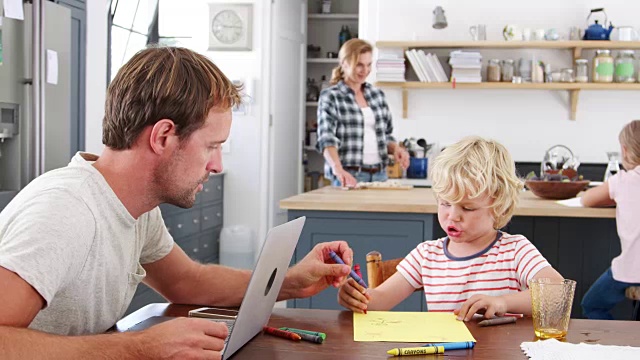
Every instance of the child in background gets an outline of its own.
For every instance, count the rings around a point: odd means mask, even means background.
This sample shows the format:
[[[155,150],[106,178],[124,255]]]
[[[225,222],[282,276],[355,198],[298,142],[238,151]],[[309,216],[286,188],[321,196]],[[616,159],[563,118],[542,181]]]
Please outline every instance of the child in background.
[[[338,301],[341,305],[355,312],[362,313],[366,310],[389,310],[413,293],[416,288],[424,288],[428,311],[454,312],[460,320],[469,321],[475,313],[483,313],[486,318],[502,315],[507,312],[531,314],[531,299],[527,284],[529,280],[537,278],[549,278],[562,280],[562,276],[550,266],[546,260],[523,235],[511,235],[498,230],[506,225],[510,220],[523,185],[515,173],[515,164],[505,147],[498,143],[477,137],[468,137],[445,149],[436,159],[432,167],[433,190],[438,204],[438,218],[440,225],[448,236],[434,241],[426,241],[418,245],[397,267],[397,272],[375,289],[364,289],[351,278],[339,290]]]
[[[583,314],[590,319],[614,319],[610,312],[615,305],[625,300],[625,289],[630,286],[640,286],[640,261],[636,260],[640,255],[640,223],[637,218],[640,213],[640,120],[634,120],[626,125],[619,134],[623,166],[626,170],[613,175],[603,185],[587,190],[581,199],[583,206],[590,207],[596,207],[617,205],[616,210],[617,231],[621,242],[621,254],[612,260],[610,268],[605,271],[586,293],[582,301]]]

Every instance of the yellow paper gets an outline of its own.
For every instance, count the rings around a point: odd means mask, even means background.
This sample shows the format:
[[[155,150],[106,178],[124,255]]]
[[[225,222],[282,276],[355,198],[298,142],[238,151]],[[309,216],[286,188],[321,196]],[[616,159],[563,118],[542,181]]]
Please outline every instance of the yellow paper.
[[[452,313],[422,312],[400,312],[378,311],[370,311],[366,314],[353,313],[354,341],[369,342],[379,341],[398,342],[452,342],[475,341],[464,322],[456,320],[456,316]]]

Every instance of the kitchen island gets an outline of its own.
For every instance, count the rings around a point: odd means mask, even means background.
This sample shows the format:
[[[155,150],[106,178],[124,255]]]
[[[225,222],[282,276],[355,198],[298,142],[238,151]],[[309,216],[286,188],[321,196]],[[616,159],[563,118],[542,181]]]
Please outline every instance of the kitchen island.
[[[294,256],[294,261],[299,261],[318,242],[337,240],[347,240],[354,251],[354,263],[360,263],[366,280],[366,254],[373,250],[381,251],[384,259],[404,257],[420,242],[445,236],[437,221],[437,204],[431,188],[416,188],[408,190],[342,190],[338,188],[327,187],[281,200],[280,207],[287,210],[289,220],[306,215],[307,220]],[[615,208],[577,208],[560,205],[553,201],[539,198],[526,190],[521,195],[519,203],[512,220],[503,230],[512,234],[522,234],[528,238],[563,276],[577,281],[572,317],[581,317],[580,299],[601,273],[609,267],[611,260],[620,253],[620,245],[615,222]],[[310,299],[298,299],[289,302],[289,307],[339,309],[336,299],[336,289],[330,289]],[[417,292],[395,308],[396,310],[411,311],[427,310],[422,293]],[[614,313],[616,318],[630,319],[632,312],[631,302],[621,304]]]

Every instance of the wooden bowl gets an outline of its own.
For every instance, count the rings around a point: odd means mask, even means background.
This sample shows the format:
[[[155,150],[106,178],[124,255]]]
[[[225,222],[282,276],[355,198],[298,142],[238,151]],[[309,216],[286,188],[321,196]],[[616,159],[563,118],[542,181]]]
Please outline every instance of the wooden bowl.
[[[573,198],[589,184],[589,180],[584,180],[568,182],[556,181],[532,180],[527,180],[525,183],[526,187],[530,189],[534,194],[542,198],[549,199],[559,200]]]

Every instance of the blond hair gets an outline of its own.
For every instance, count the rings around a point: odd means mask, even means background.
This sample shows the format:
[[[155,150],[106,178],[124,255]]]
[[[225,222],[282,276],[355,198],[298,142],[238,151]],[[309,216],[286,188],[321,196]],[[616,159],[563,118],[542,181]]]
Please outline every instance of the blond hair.
[[[140,51],[121,67],[114,79],[108,87],[103,125],[103,144],[115,150],[129,149],[145,127],[153,125],[161,119],[171,119],[175,124],[181,141],[204,125],[208,112],[214,107],[228,109],[241,103],[240,86],[234,85],[208,58],[189,49],[177,47],[152,47]]]
[[[621,145],[625,147],[625,156],[623,160],[633,168],[640,165],[640,120],[634,120],[624,126],[619,135],[619,140]],[[631,170],[630,168],[625,170]]]
[[[337,84],[339,81],[344,80],[344,72],[342,68],[342,63],[346,61],[353,69],[356,66],[359,60],[360,55],[364,53],[372,52],[373,48],[371,44],[366,41],[355,38],[349,40],[342,45],[339,52],[339,65],[333,69],[330,84],[333,85]]]
[[[487,195],[494,201],[490,205],[494,221],[494,228],[499,229],[505,226],[510,220],[515,209],[523,183],[516,175],[514,161],[506,148],[498,142],[474,136],[465,138],[453,145],[446,147],[433,163],[431,170],[431,175],[433,183],[433,190],[437,198],[452,203],[459,203],[467,196],[472,199]]]

